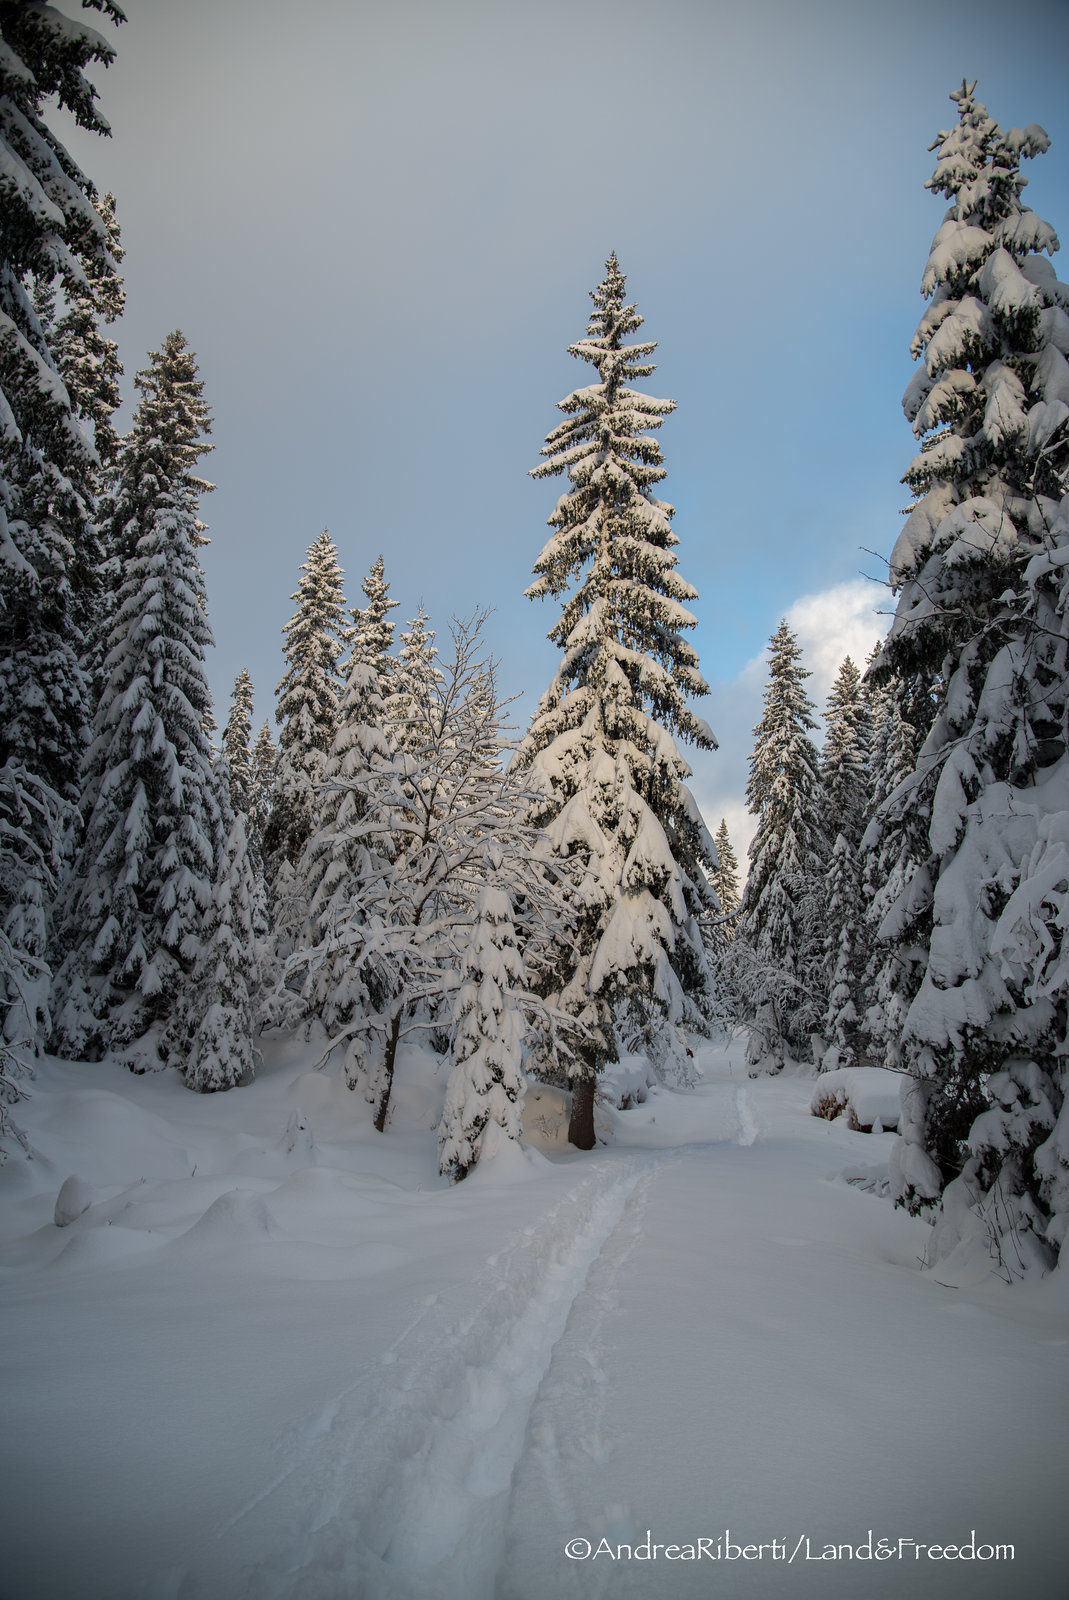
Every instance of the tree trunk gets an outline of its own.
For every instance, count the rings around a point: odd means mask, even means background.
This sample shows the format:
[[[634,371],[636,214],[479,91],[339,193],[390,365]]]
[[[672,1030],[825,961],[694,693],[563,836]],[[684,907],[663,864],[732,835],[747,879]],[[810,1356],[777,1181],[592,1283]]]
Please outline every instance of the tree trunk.
[[[572,1104],[568,1137],[571,1144],[582,1150],[590,1150],[595,1147],[594,1115],[595,1081],[593,1074],[572,1080]]]
[[[384,1084],[374,1121],[374,1125],[377,1131],[384,1132],[389,1106],[402,1017],[402,1008],[397,1011],[392,1020],[384,1054]]]

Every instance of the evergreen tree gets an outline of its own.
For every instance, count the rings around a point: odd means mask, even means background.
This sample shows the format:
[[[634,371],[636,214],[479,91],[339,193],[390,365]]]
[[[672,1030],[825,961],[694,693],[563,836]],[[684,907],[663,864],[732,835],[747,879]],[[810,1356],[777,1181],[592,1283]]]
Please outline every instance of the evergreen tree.
[[[390,743],[399,751],[417,752],[426,740],[428,718],[436,687],[442,681],[442,675],[436,664],[435,632],[427,626],[429,620],[421,604],[415,616],[401,635],[401,646],[393,677],[393,689],[387,708]]]
[[[274,802],[263,842],[273,888],[279,894],[277,879],[285,864],[295,867],[317,820],[315,794],[338,727],[339,661],[351,634],[345,619],[342,578],[335,547],[326,530],[310,546],[298,588],[291,597],[296,603],[296,611],[283,630],[287,668],[277,690],[276,720],[280,728]],[[292,893],[292,873],[286,876]]]
[[[265,719],[252,750],[248,819],[248,845],[250,857],[259,873],[263,871],[264,839],[272,806],[277,774],[278,753],[268,723]]]
[[[857,1064],[862,1008],[861,981],[867,957],[867,928],[861,908],[861,863],[859,848],[868,809],[872,736],[872,720],[860,673],[850,657],[845,657],[829,696],[825,719],[826,735],[821,759],[822,833],[832,843],[823,892],[823,991],[827,996],[827,1009],[821,1030],[829,1047],[821,1065],[827,1070]]]
[[[251,735],[254,693],[251,677],[247,669],[242,668],[237,675],[232,693],[230,714],[223,733],[222,750],[226,760],[229,777],[230,805],[234,813],[248,820],[252,808],[255,779]]]
[[[0,930],[0,1164],[6,1159],[8,1144],[13,1140],[25,1149],[26,1141],[10,1109],[26,1098],[25,1079],[34,1077],[33,1062],[39,1034],[48,1024],[49,969],[46,962],[46,903],[54,887],[61,816],[58,798],[48,785],[9,762],[0,768],[0,906],[4,907]]]
[[[209,486],[194,471],[210,421],[193,355],[176,331],[136,380],[142,398],[120,453],[113,533],[116,545],[127,552],[105,664],[106,686],[95,719],[82,802],[84,829],[64,898],[62,932],[68,954],[57,979],[56,1050],[78,1058],[124,1049],[137,1069],[158,1064],[157,1046],[172,1018],[181,1014],[203,915],[210,901],[217,816],[206,731],[211,702],[203,663],[211,637],[197,552],[202,536],[197,512],[199,492]]]
[[[722,819],[715,837],[715,842],[719,864],[712,876],[712,882],[720,904],[722,915],[726,917],[738,909],[740,902],[739,863],[729,836],[726,819]],[[735,937],[735,925],[730,920],[719,924],[723,938],[729,941]]]
[[[124,282],[114,269],[125,257],[115,210],[115,197],[109,193],[91,197],[104,227],[106,260],[89,263],[85,283],[67,293],[65,312],[56,319],[54,333],[49,343],[78,416],[90,425],[99,467],[106,472],[116,460],[120,442],[111,420],[121,401],[118,381],[123,371],[116,341],[104,334],[101,327],[113,324],[122,316],[125,304]],[[93,479],[94,491],[101,492],[99,473]]]
[[[751,863],[737,935],[738,982],[751,1019],[750,1060],[780,1067],[788,1055],[798,1059],[808,1055],[812,1032],[823,1023],[822,958],[819,922],[819,897],[827,846],[822,824],[822,793],[817,752],[808,735],[815,726],[812,705],[803,686],[809,671],[800,665],[801,651],[785,620],[771,639],[769,675],[762,719],[756,727],[747,793],[748,807],[759,823],[748,852]]]
[[[186,1087],[208,1094],[250,1082],[254,1072],[251,994],[255,987],[255,886],[248,856],[243,813],[230,810],[231,775],[225,753],[218,758],[213,775],[226,834],[217,856],[210,902],[206,911],[189,998],[197,1024],[188,1028],[190,1043],[182,1064]]]
[[[392,755],[384,729],[393,664],[389,654],[394,632],[387,613],[397,603],[389,599],[381,555],[362,584],[369,605],[354,612],[355,631],[334,741],[324,765],[317,800],[318,823],[305,848],[299,875],[308,895],[309,911],[302,942],[322,951],[302,991],[302,1005],[332,1033],[349,1022],[356,1007],[369,999],[363,977],[350,965],[346,943],[334,944],[333,929],[351,916],[354,879],[375,869],[360,826],[368,812],[367,794],[358,781],[366,774],[389,767]],[[380,859],[392,856],[391,846],[380,837],[375,845]]]
[[[913,777],[921,737],[909,714],[907,686],[903,679],[889,679],[872,687],[873,737],[869,822],[861,844],[861,898],[866,920],[866,967],[860,987],[868,1002],[861,1023],[862,1051],[881,1064],[894,1069],[901,1068],[901,1036],[905,1017],[922,979],[930,930],[930,882],[927,875],[927,836],[931,805],[915,805]],[[910,891],[915,878],[919,894]]]
[[[1031,878],[1065,807],[1067,679],[1059,556],[1069,461],[1069,364],[1065,360],[1068,294],[1043,254],[1058,248],[1054,231],[1022,203],[1021,158],[1043,152],[1050,142],[1039,127],[1003,132],[965,82],[954,94],[959,123],[936,138],[937,166],[928,186],[951,202],[930,254],[921,289],[931,300],[912,345],[922,363],[903,403],[923,446],[905,476],[917,499],[892,555],[891,576],[899,593],[895,622],[878,666],[934,702],[935,716],[910,778],[887,802],[875,826],[875,843],[901,860],[920,858],[900,899],[883,919],[883,935],[916,951],[920,979],[902,1028],[901,1052],[913,1079],[892,1166],[892,1190],[912,1209],[943,1198],[933,1252],[946,1254],[971,1235],[988,1243],[1004,1268],[1053,1257],[1052,1204],[1062,1178],[1049,1136],[1064,1095],[1065,984],[1049,983],[1051,946],[1061,946],[1056,895],[1045,898]],[[1021,919],[1007,927],[1008,906],[1026,901],[1039,918],[1026,935]],[[929,818],[926,840],[916,840],[915,818]]]
[[[513,907],[507,891],[487,885],[478,893],[470,939],[463,952],[460,985],[454,1005],[453,1065],[447,1086],[439,1134],[439,1170],[456,1182],[467,1176],[480,1158],[488,1126],[494,1123],[508,1139],[519,1139],[525,1083],[522,1070],[524,1019],[515,993],[524,983],[524,969],[513,920]],[[488,865],[499,869],[501,863],[492,859]]]
[[[569,353],[595,367],[599,380],[558,402],[566,418],[548,437],[535,477],[567,474],[571,485],[548,520],[554,532],[536,562],[530,597],[559,596],[576,583],[550,636],[565,652],[560,668],[535,714],[517,760],[541,794],[532,814],[571,873],[580,919],[573,950],[561,952],[553,1002],[584,1027],[584,1037],[570,1065],[573,1144],[592,1147],[595,1076],[616,1054],[613,1014],[618,1007],[636,1008],[645,1019],[705,1025],[713,989],[697,918],[716,904],[706,873],[716,868],[716,849],[684,781],[691,774],[673,739],[678,734],[706,750],[716,746],[708,727],[687,705],[687,698],[708,693],[686,633],[697,621],[687,607],[697,592],[677,574],[670,506],[651,492],[666,473],[658,444],[649,434],[675,406],[628,387],[652,372],[653,343],[625,343],[644,320],[624,298],[625,279],[613,254],[606,263],[606,277],[592,293],[595,309],[585,337]]]
[[[0,926],[8,930],[0,965],[0,992],[6,997],[24,990],[27,971],[38,975],[31,986],[39,996],[48,971],[41,964],[53,886],[54,840],[77,793],[78,772],[88,732],[86,686],[79,662],[86,592],[92,583],[97,559],[89,491],[94,453],[49,343],[56,330],[43,328],[33,305],[32,286],[58,283],[66,295],[76,296],[86,281],[114,274],[104,223],[93,205],[93,185],[64,149],[46,120],[54,103],[69,112],[81,128],[100,134],[109,132],[85,72],[90,63],[110,64],[115,50],[96,31],[71,20],[46,4],[0,6],[0,152],[5,176],[0,199],[0,307],[4,329],[0,360],[0,768],[4,770],[5,810],[19,819],[20,842],[12,858],[22,864],[3,874]],[[111,0],[96,7],[118,24],[124,17]],[[19,1000],[20,1023],[10,1025],[21,1038],[27,1013]]]

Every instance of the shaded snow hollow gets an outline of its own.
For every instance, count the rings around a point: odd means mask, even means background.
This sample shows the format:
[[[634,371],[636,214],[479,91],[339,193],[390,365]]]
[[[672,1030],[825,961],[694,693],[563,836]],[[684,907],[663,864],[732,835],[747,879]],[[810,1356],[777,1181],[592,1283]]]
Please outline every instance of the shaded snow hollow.
[[[45,1062],[22,1117],[36,1155],[0,1169],[0,1338],[9,1380],[0,1448],[5,1530],[0,1600],[657,1600],[722,1595],[797,1600],[983,1600],[1017,1593],[1052,1600],[1066,1593],[1060,1538],[1069,1329],[1063,1273],[1009,1288],[994,1278],[965,1292],[941,1286],[919,1268],[929,1229],[878,1197],[890,1139],[810,1116],[811,1080],[745,1078],[742,1047],[699,1050],[705,1080],[691,1093],[655,1088],[628,1110],[600,1114],[606,1144],[583,1156],[561,1143],[561,1096],[542,1090],[528,1112],[529,1149],[505,1145],[455,1190],[436,1177],[434,1130],[444,1084],[437,1060],[411,1051],[400,1060],[394,1121],[384,1137],[331,1069],[311,1072],[312,1047],[274,1044],[255,1084],[222,1096],[191,1096],[172,1075],[136,1078],[121,1068]],[[849,1557],[871,1531],[895,1545],[1013,1544],[1014,1560]],[[637,1556],[650,1529],[654,1544],[706,1547],[702,1560]],[[590,1541],[587,1559],[568,1559],[567,1540]]]

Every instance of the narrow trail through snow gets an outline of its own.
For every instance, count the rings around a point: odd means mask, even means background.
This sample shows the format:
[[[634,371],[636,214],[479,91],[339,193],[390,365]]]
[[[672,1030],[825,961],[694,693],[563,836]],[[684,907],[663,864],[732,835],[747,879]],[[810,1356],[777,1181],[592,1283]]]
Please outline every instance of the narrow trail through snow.
[[[348,1594],[363,1600],[492,1600],[501,1561],[510,1487],[526,1436],[531,1408],[574,1304],[598,1259],[667,1156],[596,1157],[573,1187],[505,1249],[487,1259],[479,1282],[432,1298],[376,1364],[308,1420],[284,1447],[284,1461],[264,1486],[219,1528],[218,1556],[225,1567],[228,1544],[263,1540],[264,1558],[228,1580],[233,1594],[261,1600],[337,1600]],[[200,1579],[189,1573],[176,1593],[184,1600],[210,1592],[223,1578]]]

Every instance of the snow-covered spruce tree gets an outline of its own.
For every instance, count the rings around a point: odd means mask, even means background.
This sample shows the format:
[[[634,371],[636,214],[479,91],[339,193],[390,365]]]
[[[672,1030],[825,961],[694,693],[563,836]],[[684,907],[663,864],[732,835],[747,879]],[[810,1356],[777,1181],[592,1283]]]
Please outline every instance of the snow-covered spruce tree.
[[[522,1066],[525,1025],[517,990],[524,988],[524,966],[517,939],[510,894],[498,886],[486,885],[479,891],[470,936],[461,956],[461,983],[455,999],[451,1070],[438,1135],[440,1172],[458,1182],[468,1175],[479,1159],[489,1124],[498,1126],[506,1138],[519,1139],[525,1083]],[[493,872],[500,872],[501,857],[493,857],[487,862]]]
[[[189,1028],[190,1042],[181,1064],[186,1087],[208,1094],[251,1082],[254,1071],[251,994],[255,988],[255,885],[246,842],[244,814],[231,809],[232,775],[224,752],[217,759],[212,774],[225,836],[217,855],[211,894],[200,935],[200,944],[189,992],[189,1004],[193,1009],[197,1026]]]
[[[230,711],[222,736],[222,752],[226,759],[229,782],[230,805],[234,813],[248,818],[251,808],[254,779],[251,737],[254,691],[251,676],[246,668],[242,668],[237,675],[232,692]]]
[[[912,704],[911,686],[902,679],[886,679],[878,684],[869,684],[873,723],[870,781],[871,793],[866,829],[861,842],[861,901],[866,923],[866,967],[859,987],[867,1000],[861,1019],[859,1047],[866,1059],[893,1069],[901,1068],[901,1035],[905,1016],[922,979],[930,929],[930,880],[927,874],[929,806],[912,807],[911,779],[918,751],[931,723],[931,703]],[[893,907],[898,933],[893,943],[879,936],[886,916]],[[916,877],[920,894],[905,894]]]
[[[99,467],[106,473],[117,457],[120,441],[111,419],[122,401],[118,381],[123,372],[117,342],[102,331],[123,315],[125,300],[124,282],[114,269],[125,255],[115,211],[115,197],[109,193],[92,200],[104,226],[107,260],[88,264],[85,285],[65,294],[65,309],[56,319],[54,336],[49,343],[79,418],[90,425]],[[102,482],[97,474],[94,485],[98,493]]]
[[[401,635],[401,646],[392,679],[392,690],[387,707],[388,726],[391,745],[399,751],[418,752],[426,737],[425,725],[433,699],[435,685],[441,682],[442,675],[436,664],[435,632],[428,627],[429,618],[420,604],[415,615]]]
[[[803,685],[810,672],[800,665],[801,650],[785,619],[771,639],[769,671],[762,718],[756,727],[747,793],[748,807],[759,823],[749,849],[750,867],[734,949],[737,981],[750,1021],[749,1061],[776,1071],[788,1058],[808,1058],[813,1032],[821,1026],[825,1010],[822,988],[823,957],[819,911],[827,843],[822,824],[823,807],[818,754],[808,734],[815,726],[813,707]]]
[[[204,661],[211,640],[198,555],[203,526],[198,519],[198,495],[210,486],[194,472],[211,422],[193,356],[179,332],[171,334],[136,381],[142,397],[119,455],[112,538],[125,557],[105,666],[105,689],[95,717],[82,798],[84,827],[63,898],[61,936],[67,953],[57,979],[54,1048],[61,1054],[85,1059],[120,1050],[137,1071],[160,1064],[158,1047],[172,1018],[181,1014],[212,885],[217,808],[212,790],[211,755],[205,730],[211,706]]]
[[[339,707],[337,733],[323,765],[320,786],[316,793],[317,824],[306,845],[298,874],[308,896],[308,917],[299,942],[320,952],[299,993],[303,1015],[317,1017],[330,1034],[349,1022],[357,1005],[378,1003],[382,996],[366,988],[365,975],[349,962],[348,941],[334,942],[333,930],[351,919],[355,879],[378,870],[392,857],[392,848],[380,836],[372,853],[359,826],[369,810],[366,791],[355,779],[391,764],[392,752],[384,729],[394,663],[389,655],[394,633],[387,614],[397,603],[389,599],[381,555],[361,585],[369,605],[354,611],[353,645]]]
[[[563,952],[552,999],[587,1030],[569,1070],[573,1098],[570,1140],[583,1149],[594,1145],[593,1110],[597,1073],[617,1055],[613,1011],[629,1007],[653,1030],[659,1019],[703,1027],[712,1001],[712,982],[697,918],[718,908],[706,873],[716,869],[716,850],[684,781],[691,773],[672,736],[678,734],[705,750],[716,746],[711,731],[686,702],[708,692],[693,648],[683,635],[697,623],[687,606],[697,592],[677,574],[670,506],[651,492],[666,473],[658,444],[649,434],[675,406],[628,387],[653,371],[653,343],[626,343],[644,320],[625,299],[625,279],[613,254],[592,297],[595,308],[585,337],[569,348],[572,355],[595,366],[599,380],[558,402],[566,418],[548,437],[535,477],[567,474],[571,485],[548,520],[554,531],[535,564],[537,580],[526,593],[533,598],[560,595],[576,583],[550,636],[564,651],[562,663],[533,718],[516,760],[540,795],[531,818],[545,829],[557,857],[568,862],[579,921],[573,949]]]
[[[269,724],[265,719],[252,749],[251,777],[248,818],[248,844],[250,856],[259,872],[263,872],[264,838],[270,815],[276,780],[278,755]]]
[[[317,820],[316,792],[338,728],[339,662],[350,636],[336,549],[326,529],[310,546],[298,588],[292,596],[297,610],[283,629],[287,667],[277,690],[276,721],[280,727],[274,794],[263,842],[266,873],[276,936],[282,954],[291,949],[308,908],[294,871]]]
[[[939,158],[928,186],[951,202],[931,250],[921,289],[931,300],[912,345],[921,364],[903,402],[923,447],[905,475],[917,499],[891,557],[891,578],[899,593],[895,622],[876,668],[935,698],[935,718],[910,778],[887,800],[874,831],[884,848],[898,833],[904,853],[916,849],[907,817],[930,814],[925,854],[900,901],[889,909],[880,932],[897,944],[918,944],[918,929],[931,928],[918,963],[922,975],[902,1030],[901,1049],[913,1081],[892,1163],[892,1192],[912,1209],[942,1200],[932,1253],[945,1256],[972,1237],[986,1242],[1004,1270],[1052,1257],[1051,1204],[1060,1181],[1049,1135],[1064,1094],[1067,992],[1049,952],[1063,938],[1057,885],[1027,886],[1066,810],[1066,654],[1057,559],[1069,459],[1069,294],[1042,253],[1058,248],[1054,231],[1022,203],[1021,158],[1045,151],[1049,140],[1039,127],[1003,132],[965,83],[954,94],[959,123],[933,143]],[[1015,895],[1039,914],[1028,931],[1018,916],[1011,933],[1003,919]]]
[[[87,736],[86,684],[79,663],[86,591],[92,583],[97,557],[89,492],[94,453],[33,305],[32,286],[58,283],[69,296],[78,294],[89,279],[114,274],[103,221],[93,205],[94,188],[63,148],[46,120],[54,104],[70,112],[80,127],[103,135],[109,131],[84,70],[92,63],[110,64],[115,51],[103,37],[44,4],[9,4],[0,8],[0,150],[5,175],[0,192],[0,763],[6,810],[24,836],[0,885],[0,918],[13,966],[0,957],[0,989],[26,993],[26,971],[35,972],[33,1009],[47,992],[47,969],[41,969],[52,892],[55,838],[77,793],[78,771]],[[123,14],[107,0],[95,8],[120,23]],[[20,1021],[12,1027],[22,1038],[27,1018],[20,1000]]]
[[[363,850],[362,866],[349,880],[348,913],[341,915],[316,947],[296,952],[289,962],[288,983],[310,994],[318,988],[320,967],[345,974],[341,1002],[353,1011],[347,1023],[328,1035],[328,1048],[345,1045],[347,1079],[373,1105],[376,1128],[385,1129],[399,1043],[409,1028],[425,1026],[454,995],[478,893],[490,878],[526,911],[523,939],[529,962],[544,962],[546,948],[561,938],[562,915],[554,900],[554,879],[540,865],[537,832],[520,819],[527,798],[518,774],[501,770],[504,705],[487,691],[487,663],[480,650],[481,617],[453,625],[453,656],[442,663],[426,718],[426,739],[418,752],[401,752],[333,780],[333,786],[355,797],[347,832],[350,848]]]
[[[33,1063],[42,1024],[47,1025],[47,1005],[50,977],[45,957],[45,903],[53,889],[57,864],[57,846],[60,829],[60,805],[50,786],[9,762],[0,768],[0,900],[5,912],[0,927],[0,1164],[4,1161],[12,1140],[26,1150],[26,1142],[11,1109],[27,1096],[23,1081],[34,1076]]]
[[[739,862],[730,839],[726,821],[723,817],[715,837],[719,866],[712,875],[712,882],[725,917],[740,906]],[[725,920],[720,926],[724,938],[731,940],[734,936],[734,923]]]
[[[254,691],[250,674],[244,668],[238,673],[232,693],[230,713],[223,734],[221,752],[215,763],[216,789],[220,772],[227,774],[228,794],[218,799],[220,837],[214,842],[217,864],[221,851],[228,848],[228,833],[233,816],[242,821],[250,881],[250,918],[257,955],[254,974],[249,976],[250,993],[258,997],[260,983],[273,981],[274,973],[264,969],[270,968],[269,925],[262,848],[262,839],[274,776],[274,748],[266,722],[260,736],[268,741],[265,750],[252,751],[251,734]],[[261,772],[260,761],[267,761],[267,770]]]
[[[821,758],[822,834],[831,844],[821,910],[824,960],[823,989],[828,1001],[822,1031],[828,1047],[821,1065],[827,1070],[858,1063],[858,1035],[863,1004],[860,984],[867,957],[867,930],[860,898],[861,862],[859,848],[868,809],[872,736],[871,713],[859,670],[847,655],[829,695],[825,719],[826,734]]]

